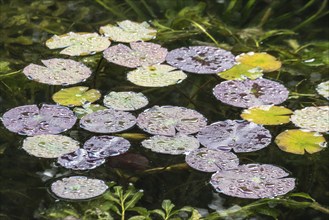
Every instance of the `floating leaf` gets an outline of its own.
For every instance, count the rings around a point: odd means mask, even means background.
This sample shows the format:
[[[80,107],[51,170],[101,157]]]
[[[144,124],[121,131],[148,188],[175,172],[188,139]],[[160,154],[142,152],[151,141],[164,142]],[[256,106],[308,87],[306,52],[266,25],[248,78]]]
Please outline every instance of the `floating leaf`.
[[[198,140],[193,137],[185,135],[180,134],[173,137],[161,136],[157,135],[150,138],[142,142],[142,146],[151,150],[151,151],[166,154],[178,155],[187,153],[195,149],[199,148],[199,144]]]
[[[112,109],[105,109],[107,110],[102,110],[85,115],[80,121],[80,127],[81,127],[92,132],[101,133],[111,133],[123,131],[128,129],[134,126],[136,122],[136,118],[130,113]]]
[[[46,41],[46,46],[51,49],[65,48],[59,53],[71,56],[81,56],[93,54],[104,50],[110,46],[111,42],[106,37],[100,36],[96,33],[82,33],[84,32],[78,33],[70,32],[59,36],[55,35]]]
[[[57,196],[61,198],[75,200],[88,199],[99,196],[100,195],[104,193],[108,188],[108,186],[101,180],[88,178],[84,176],[72,176],[70,177],[61,179],[56,181],[51,184],[51,191]]]
[[[269,80],[261,78],[254,80],[246,80],[242,81],[236,80],[225,81],[219,84],[213,89],[213,93],[217,99],[227,104],[238,107],[244,108],[248,108],[256,106],[264,105],[279,104],[285,101],[288,97],[289,92],[282,84]]]
[[[61,105],[70,106],[81,106],[87,103],[91,103],[96,101],[101,97],[101,93],[97,90],[93,89],[87,90],[90,88],[81,86],[77,86],[75,87],[74,87],[62,89],[54,94],[52,98],[55,102]]]
[[[291,122],[290,121],[290,116],[293,112],[291,110],[281,106],[263,105],[264,106],[259,106],[253,107],[246,109],[242,112],[241,117],[246,120],[249,121],[259,124],[266,125],[279,125],[287,123]]]
[[[294,189],[295,185],[295,178],[286,178],[289,174],[282,169],[278,167],[268,164],[245,164],[232,169],[219,171],[212,175],[210,182],[217,191],[233,197],[256,199],[261,198],[270,198],[278,196],[283,195]]]
[[[244,54],[246,53],[240,54],[240,55],[236,57],[237,62],[251,66],[260,68],[265,72],[271,72],[280,69],[281,65],[281,62],[279,61],[274,57],[264,52],[260,53],[248,52],[250,53]]]
[[[73,112],[69,108],[61,106],[55,105],[47,105],[45,104],[39,109],[37,105],[27,105],[16,107],[4,113],[2,120],[5,127],[9,130],[18,134],[31,136],[43,134],[57,134],[65,131],[73,126],[76,122],[76,118]]]
[[[306,152],[305,151],[311,154],[318,152],[324,149],[327,145],[325,138],[320,134],[315,132],[306,131],[302,130],[295,129],[291,130],[287,130],[281,133],[276,137],[275,142],[281,150],[291,153],[298,154],[303,154]]]
[[[329,81],[324,81],[326,82],[323,82],[317,85],[316,90],[318,93],[327,99],[329,99]]]
[[[106,107],[96,104],[92,104],[88,103],[81,106],[84,108],[75,107],[73,110],[76,116],[80,119],[84,116],[93,112],[100,111],[98,110],[103,110],[107,109]]]
[[[30,79],[41,83],[53,85],[66,85],[75,84],[83,81],[90,77],[92,72],[89,68],[82,63],[69,59],[65,59],[53,58],[55,59],[44,60],[40,60],[46,67],[34,64],[30,64],[23,69],[23,73]]]
[[[200,171],[207,172],[215,172],[221,170],[231,169],[237,167],[239,164],[239,160],[237,156],[233,153],[231,152],[227,152],[219,150],[210,149],[206,148],[201,148],[193,151],[188,154],[185,159],[186,163],[193,168]]]
[[[99,32],[114,41],[128,43],[142,40],[143,41],[147,41],[152,39],[155,38],[156,34],[156,30],[150,27],[150,25],[146,22],[139,23],[133,22],[129,20],[123,20],[125,21],[117,22],[117,26],[116,26],[109,24],[105,26],[100,27],[100,31]]]
[[[69,137],[61,135],[45,134],[35,136],[26,138],[23,143],[23,149],[28,152],[28,153],[37,157],[48,158],[56,158],[68,153],[74,152],[75,150],[79,148],[79,142],[76,141]]]
[[[218,73],[219,76],[224,79],[229,80],[239,80],[252,79],[256,79],[263,76],[262,69],[244,64],[238,64],[225,71]]]
[[[141,67],[137,68],[137,69],[130,72],[127,75],[128,80],[133,83],[140,86],[149,87],[162,87],[177,84],[183,81],[187,76],[185,73],[172,67],[168,65],[152,65],[154,66]]]
[[[141,93],[137,93],[129,91],[130,92],[111,92],[107,95],[104,98],[104,105],[110,108],[112,108],[118,110],[127,111],[131,111],[136,110],[142,108],[148,104],[148,99]]]
[[[262,126],[254,123],[240,120],[227,120],[214,123],[205,127],[197,134],[197,138],[203,146],[208,147],[206,148],[228,151],[232,149],[236,152],[250,152],[262,149],[271,143],[271,135],[269,131]]]
[[[152,43],[142,42],[134,42],[130,43],[130,47],[120,44],[110,47],[104,51],[104,57],[110,62],[123,66],[133,68],[140,66],[148,66],[161,63],[165,61],[165,58],[167,54],[167,49],[161,47],[161,45],[156,44]]]
[[[325,132],[329,131],[329,106],[320,106],[318,107],[307,107],[300,110],[295,110],[292,116],[291,115],[291,120],[296,126],[313,131],[321,132]]]
[[[192,46],[188,47],[184,47],[172,50],[168,54],[166,58],[167,63],[182,70],[187,71],[192,73],[205,74],[213,74],[224,71],[231,68],[235,65],[235,57],[228,51],[219,48],[207,46]]]
[[[170,106],[155,106],[146,110],[138,116],[137,121],[137,125],[142,129],[147,132],[151,134],[163,135],[168,136],[175,136],[176,131],[182,134],[190,134],[198,132],[201,129],[207,124],[207,119],[201,114],[194,110],[182,107]]]

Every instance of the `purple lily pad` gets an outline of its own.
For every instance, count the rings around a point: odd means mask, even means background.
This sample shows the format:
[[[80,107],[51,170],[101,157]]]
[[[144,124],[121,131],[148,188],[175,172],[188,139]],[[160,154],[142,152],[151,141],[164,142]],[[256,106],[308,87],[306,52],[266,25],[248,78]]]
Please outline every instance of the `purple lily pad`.
[[[140,66],[148,66],[161,63],[165,61],[165,58],[167,54],[167,49],[161,47],[161,45],[156,44],[152,43],[142,42],[133,42],[129,44],[131,48],[125,45],[120,44],[110,47],[104,51],[104,58],[111,62],[119,65],[128,67],[133,68]]]
[[[193,168],[200,171],[207,172],[215,172],[221,170],[225,170],[234,168],[238,166],[239,164],[239,159],[234,153],[211,149],[204,148],[200,148],[190,152],[186,157],[185,160],[188,165]]]
[[[101,157],[103,158],[111,156],[116,156],[124,153],[128,150],[130,146],[130,142],[127,140],[121,137],[109,136],[106,135],[102,136],[95,136],[91,138],[85,142],[83,148],[89,152],[89,154],[90,154],[96,157]]]
[[[265,147],[271,143],[271,136],[270,132],[261,125],[250,122],[239,120],[227,120],[223,121],[217,122],[207,126],[198,133],[197,138],[202,145],[208,148],[221,150],[228,151],[232,149],[236,152],[250,152],[259,150]]]
[[[219,192],[223,193],[227,195],[242,198],[249,198],[253,199],[264,198],[271,198],[276,196],[283,195],[294,189],[295,185],[295,178],[283,178],[289,175],[287,172],[280,168],[272,165],[266,164],[246,164],[233,169],[228,170],[224,170],[216,172],[211,178],[210,182],[215,189]]]
[[[192,73],[205,74],[215,74],[229,69],[235,65],[235,56],[230,52],[219,48],[206,46],[192,46],[190,47],[184,47],[173,50],[169,52],[166,58],[167,63],[182,70],[187,71]]]
[[[102,110],[85,115],[80,121],[80,127],[81,127],[89,131],[95,132],[98,133],[113,133],[123,131],[128,129],[132,127],[136,124],[136,118],[130,113],[122,111],[111,109],[105,109],[107,110]]]
[[[72,127],[75,123],[77,118],[74,114],[69,108],[61,106],[55,105],[49,105],[45,104],[39,109],[37,105],[28,105],[16,107],[4,113],[2,120],[5,127],[9,130],[13,132],[17,133],[21,135],[33,136],[43,134],[57,134],[63,132]]]
[[[153,134],[168,136],[175,136],[176,132],[183,134],[192,134],[197,132],[201,129],[207,125],[207,119],[203,115],[194,110],[182,107],[170,106],[155,106],[146,110],[140,114],[137,119],[137,125],[146,132]]]
[[[265,105],[276,105],[281,103],[285,101],[288,97],[289,91],[281,84],[277,82],[261,78],[254,80],[250,80],[248,79],[243,81],[237,80],[233,80],[225,81],[215,86],[213,93],[217,99],[229,105],[244,108],[248,108],[256,106]]]
[[[90,153],[87,150],[79,148],[74,152],[68,154],[62,155],[64,156],[59,157],[57,162],[62,166],[69,169],[78,170],[86,170],[93,169],[101,165],[105,162],[105,158],[101,157],[95,157]]]

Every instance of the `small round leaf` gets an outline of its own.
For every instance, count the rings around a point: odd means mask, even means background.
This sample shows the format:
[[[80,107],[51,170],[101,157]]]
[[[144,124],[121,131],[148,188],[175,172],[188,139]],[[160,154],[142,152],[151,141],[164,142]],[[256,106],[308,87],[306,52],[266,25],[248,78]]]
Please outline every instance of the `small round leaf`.
[[[219,76],[224,79],[229,80],[240,80],[251,79],[255,79],[259,78],[263,76],[262,69],[244,64],[238,64],[225,71],[218,73]]]
[[[133,111],[142,108],[148,104],[148,99],[141,93],[137,93],[129,91],[130,92],[111,92],[107,95],[104,98],[104,104],[106,107],[124,111]]]
[[[271,72],[280,69],[281,65],[282,65],[280,61],[279,61],[274,57],[264,52],[260,53],[248,52],[250,53],[244,54],[246,53],[240,54],[240,55],[236,57],[237,62],[239,62],[243,64],[249,65],[249,66],[261,68],[264,72]]]
[[[323,82],[317,85],[316,90],[318,93],[327,99],[329,99],[329,81],[324,81],[326,82]]]

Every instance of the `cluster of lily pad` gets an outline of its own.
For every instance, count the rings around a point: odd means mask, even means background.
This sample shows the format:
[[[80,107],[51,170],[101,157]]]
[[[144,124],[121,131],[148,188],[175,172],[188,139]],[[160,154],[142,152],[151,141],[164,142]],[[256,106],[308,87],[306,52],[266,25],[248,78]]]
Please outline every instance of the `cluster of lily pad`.
[[[146,23],[137,23],[125,20],[114,25],[101,26],[99,33],[70,33],[59,36],[55,35],[45,43],[51,49],[65,48],[59,53],[71,56],[81,56],[103,51],[104,58],[114,64],[137,69],[127,72],[127,79],[134,84],[145,87],[162,87],[179,83],[189,76],[183,71],[199,74],[217,74],[222,78],[227,80],[215,86],[213,93],[217,99],[226,104],[245,109],[240,116],[245,120],[230,120],[220,121],[207,125],[207,119],[196,110],[175,106],[154,106],[145,110],[136,117],[130,112],[147,106],[149,101],[143,94],[130,91],[112,91],[103,98],[103,105],[92,104],[101,98],[101,94],[98,90],[80,86],[64,88],[54,94],[52,98],[59,105],[44,105],[39,109],[37,105],[20,106],[7,111],[2,118],[3,123],[10,131],[29,136],[23,141],[23,149],[36,157],[57,158],[59,164],[69,169],[80,170],[93,169],[104,163],[107,157],[118,155],[127,152],[130,146],[129,141],[121,137],[105,135],[91,137],[80,149],[78,142],[69,137],[58,134],[71,128],[79,117],[79,127],[89,131],[102,134],[109,134],[123,131],[132,128],[136,123],[139,128],[153,136],[141,142],[142,146],[155,152],[175,155],[184,154],[186,163],[194,169],[205,172],[215,172],[210,181],[216,190],[225,194],[245,198],[261,198],[282,195],[292,190],[295,185],[295,178],[285,178],[289,174],[277,166],[265,164],[249,164],[239,165],[239,159],[235,153],[249,152],[263,149],[270,144],[272,136],[263,125],[276,125],[291,122],[303,129],[286,131],[276,137],[276,142],[280,149],[290,152],[303,154],[305,150],[311,154],[325,147],[325,140],[318,132],[325,132],[329,130],[329,106],[311,107],[293,112],[282,106],[275,106],[284,102],[288,97],[289,91],[280,83],[262,78],[263,73],[278,70],[282,64],[276,58],[266,53],[248,53],[235,56],[230,52],[217,47],[203,46],[182,47],[169,52],[159,44],[144,42],[154,38],[157,32]],[[44,66],[31,64],[24,68],[23,73],[30,79],[44,84],[65,86],[82,82],[92,75],[92,71],[82,63],[69,59],[55,59],[41,60]],[[50,189],[59,197],[67,199],[86,199],[99,195],[107,189],[103,181],[80,176],[75,176],[54,182]],[[322,85],[318,85],[318,93],[323,94]],[[297,145],[298,150],[291,150],[291,145]],[[295,138],[305,134],[309,138]],[[111,42],[122,42],[111,47]],[[68,107],[75,107],[72,112]],[[121,43],[130,43],[128,46]]]

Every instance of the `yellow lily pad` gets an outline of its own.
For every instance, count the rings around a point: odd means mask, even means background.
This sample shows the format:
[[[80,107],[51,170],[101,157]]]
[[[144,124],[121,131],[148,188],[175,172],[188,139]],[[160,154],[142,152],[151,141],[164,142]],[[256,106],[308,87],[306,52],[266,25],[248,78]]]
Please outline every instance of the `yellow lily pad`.
[[[248,52],[250,53],[243,53],[236,57],[236,61],[240,63],[254,67],[258,67],[262,69],[264,73],[265,72],[271,72],[280,69],[281,65],[282,65],[280,61],[278,61],[275,57],[268,54],[264,52],[260,53]]]
[[[237,64],[230,69],[223,72],[218,73],[219,76],[224,79],[229,80],[243,80],[248,78],[251,79],[256,79],[263,76],[263,71],[262,69],[258,67],[254,67],[249,65],[243,64]]]
[[[290,116],[293,112],[289,109],[281,106],[266,105],[262,105],[264,106],[259,106],[253,107],[246,109],[242,112],[241,117],[245,120],[264,125],[279,125],[287,123],[291,122],[290,121]]]
[[[276,137],[275,142],[281,150],[291,153],[304,155],[303,154],[306,152],[312,154],[320,151],[324,149],[327,145],[325,138],[320,134],[316,132],[305,131],[305,130],[294,129],[292,130],[287,130],[281,133]]]
[[[93,89],[87,90],[90,88],[81,86],[76,86],[78,87],[74,87],[63,89],[62,89],[54,94],[52,98],[55,102],[61,105],[68,106],[82,106],[87,103],[91,103],[96,101],[101,97],[101,93],[97,90]]]

